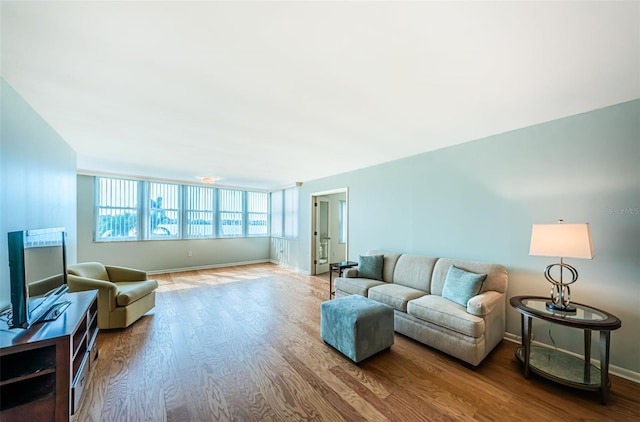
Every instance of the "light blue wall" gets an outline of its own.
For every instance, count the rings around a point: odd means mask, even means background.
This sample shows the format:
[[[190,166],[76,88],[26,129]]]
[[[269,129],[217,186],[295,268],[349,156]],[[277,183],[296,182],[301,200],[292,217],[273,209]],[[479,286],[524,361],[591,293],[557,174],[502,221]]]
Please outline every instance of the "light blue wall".
[[[81,175],[77,177],[78,193],[78,262],[97,261],[112,265],[128,266],[152,272],[247,263],[258,262],[265,262],[269,260],[269,238],[244,238],[142,241],[138,242],[93,242],[93,230],[94,224],[93,213],[94,177]],[[187,255],[191,250],[191,256]]]
[[[67,256],[70,263],[75,263],[76,256],[76,154],[56,132],[8,85],[4,79],[0,78],[1,107],[0,112],[0,152],[1,173],[0,211],[0,308],[10,303],[10,292],[7,247],[7,233],[18,230],[53,227],[66,227],[68,234]]]
[[[640,100],[631,102],[514,131],[364,169],[305,183],[300,190],[300,239],[282,248],[288,248],[292,261],[284,263],[309,271],[310,193],[349,187],[349,259],[356,259],[370,248],[492,262],[506,265],[510,274],[508,295],[547,295],[550,287],[543,275],[544,268],[557,259],[527,256],[532,223],[554,223],[561,217],[568,223],[590,223],[596,256],[593,260],[566,260],[578,269],[580,277],[572,289],[573,300],[607,310],[622,319],[622,328],[612,334],[611,363],[624,371],[640,373],[640,155]],[[583,354],[582,334],[576,331],[553,325],[552,336],[558,347]],[[520,336],[520,315],[508,306],[507,332]],[[534,324],[536,340],[552,344],[548,334],[548,325]]]

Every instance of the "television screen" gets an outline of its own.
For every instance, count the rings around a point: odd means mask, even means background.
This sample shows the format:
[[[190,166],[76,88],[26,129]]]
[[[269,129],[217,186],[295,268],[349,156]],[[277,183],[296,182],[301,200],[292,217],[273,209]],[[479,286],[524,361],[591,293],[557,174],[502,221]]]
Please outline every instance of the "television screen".
[[[44,301],[49,296],[65,284],[64,276],[65,270],[64,263],[62,260],[63,254],[62,250],[64,246],[60,239],[51,239],[47,244],[37,245],[25,245],[24,256],[25,279],[29,296],[29,307],[28,311],[31,316]]]
[[[67,290],[65,238],[66,232],[61,228],[9,232],[9,248],[12,308],[12,326],[26,328],[43,317]]]

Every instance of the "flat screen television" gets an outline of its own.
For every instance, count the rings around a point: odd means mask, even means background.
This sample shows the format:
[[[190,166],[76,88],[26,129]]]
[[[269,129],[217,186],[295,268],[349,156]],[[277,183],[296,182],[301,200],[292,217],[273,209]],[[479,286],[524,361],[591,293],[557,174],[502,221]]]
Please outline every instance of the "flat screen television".
[[[46,229],[29,230],[12,232],[8,233],[8,249],[10,273],[11,299],[12,310],[9,326],[13,328],[28,328],[34,323],[57,318],[68,307],[68,302],[61,302],[61,298],[68,289],[66,267],[66,233],[63,227]]]

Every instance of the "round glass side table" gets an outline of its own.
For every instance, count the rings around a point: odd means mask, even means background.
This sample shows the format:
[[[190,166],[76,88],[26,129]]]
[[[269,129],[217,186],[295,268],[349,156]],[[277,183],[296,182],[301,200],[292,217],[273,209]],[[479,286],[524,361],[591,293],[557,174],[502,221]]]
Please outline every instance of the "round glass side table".
[[[530,370],[538,375],[567,386],[588,390],[600,391],[602,403],[606,404],[610,387],[610,382],[608,373],[610,349],[610,332],[621,327],[621,321],[613,315],[605,311],[585,305],[571,302],[577,312],[569,313],[547,310],[546,303],[549,297],[527,296],[517,296],[510,299],[511,306],[521,313],[522,345],[516,351],[516,356],[524,365],[524,377],[528,378]],[[560,351],[545,347],[531,345],[532,322],[534,318],[583,330],[584,334],[584,360]],[[600,331],[600,368],[591,364],[591,331]]]

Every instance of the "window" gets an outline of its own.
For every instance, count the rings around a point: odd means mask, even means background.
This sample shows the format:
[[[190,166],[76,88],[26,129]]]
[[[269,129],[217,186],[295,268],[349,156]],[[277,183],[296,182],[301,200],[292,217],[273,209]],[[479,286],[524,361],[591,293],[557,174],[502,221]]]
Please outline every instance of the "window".
[[[185,186],[186,202],[186,227],[185,238],[203,238],[214,237],[215,220],[214,205],[214,198],[215,192],[214,188],[195,186]]]
[[[243,191],[227,189],[218,189],[219,199],[219,237],[234,237],[243,235]]]
[[[283,191],[277,191],[271,193],[271,237],[283,237]]]
[[[137,236],[138,212],[138,182],[133,180],[116,179],[108,178],[96,178],[95,188],[96,194],[96,225],[95,234],[96,240],[106,241],[117,240],[135,240]]]
[[[149,182],[149,208],[148,231],[150,239],[158,239],[179,238],[179,214],[180,210],[179,203],[179,197],[180,186],[176,184]]]
[[[298,188],[290,188],[284,190],[284,238],[298,238]]]
[[[253,236],[269,236],[269,195],[264,192],[186,185],[162,182],[95,177],[96,241],[182,239]]]
[[[298,238],[298,188],[294,187],[271,193],[271,234],[273,237]]]
[[[247,226],[247,236],[268,236],[268,196],[266,193],[256,192],[246,192]]]
[[[338,206],[339,216],[338,214],[339,234],[339,243],[346,243],[347,235],[347,202],[344,200],[340,200]]]

